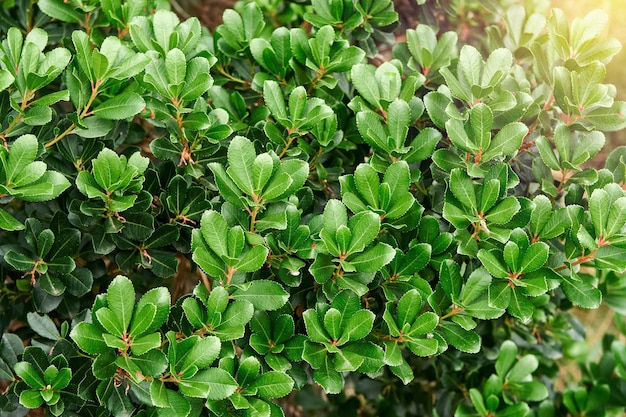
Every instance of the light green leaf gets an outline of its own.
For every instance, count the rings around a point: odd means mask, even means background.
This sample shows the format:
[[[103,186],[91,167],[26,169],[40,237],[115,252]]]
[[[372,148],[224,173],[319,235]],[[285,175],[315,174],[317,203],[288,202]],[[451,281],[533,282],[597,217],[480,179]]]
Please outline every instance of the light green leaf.
[[[544,265],[548,258],[549,252],[549,248],[547,244],[543,242],[536,242],[528,247],[523,256],[521,265],[520,272],[527,273],[535,271]]]
[[[187,62],[184,54],[179,48],[175,48],[167,52],[165,59],[165,67],[169,83],[175,86],[180,86],[185,80],[187,66]]]
[[[283,306],[288,301],[289,295],[279,283],[267,280],[255,280],[239,289],[236,290],[232,295],[233,298],[237,300],[247,300],[258,310],[275,310]]]
[[[589,210],[594,227],[597,236],[604,236],[608,218],[611,207],[609,194],[604,189],[595,189],[589,199]]]
[[[277,120],[280,123],[284,126],[284,124],[289,118],[285,104],[285,100],[281,88],[275,81],[267,80],[263,86],[263,95],[266,105],[272,114]]]
[[[516,197],[510,196],[502,200],[493,208],[487,213],[487,219],[490,223],[495,224],[503,224],[507,223],[512,219],[514,215],[518,213],[521,207],[519,202]]]
[[[153,349],[159,348],[161,345],[161,337],[160,333],[153,333],[134,339],[131,346],[131,350],[134,355],[141,355]]]
[[[350,342],[362,339],[369,335],[372,330],[375,317],[374,313],[368,310],[361,309],[363,310],[359,310],[348,318],[344,317],[347,322],[344,330],[343,331],[342,339],[346,336]]]
[[[102,330],[93,324],[85,322],[80,322],[74,327],[70,333],[70,336],[80,349],[87,353],[92,355],[105,353],[109,350],[102,337]]]
[[[206,336],[197,340],[196,341],[191,349],[187,352],[182,360],[182,364],[180,365],[179,372],[186,373],[188,369],[195,367],[199,369],[207,367],[213,363],[213,361],[219,356],[221,345],[220,340],[214,336]]]
[[[251,384],[250,383],[249,388],[257,390],[257,395],[261,397],[270,399],[283,397],[289,394],[293,388],[295,382],[286,374],[281,372],[272,371],[264,373]]]
[[[103,119],[112,120],[122,120],[127,119],[141,112],[145,107],[145,101],[138,93],[128,91],[105,101],[93,109],[93,114]]]
[[[24,230],[25,226],[24,225],[4,210],[4,209],[0,209],[0,229],[10,231]]]
[[[303,317],[307,334],[311,341],[321,343],[330,342],[328,341],[332,340],[326,329],[322,324],[316,311],[312,309],[308,309],[303,313]]]
[[[508,271],[502,259],[501,251],[494,250],[490,250],[480,249],[477,255],[479,259],[483,265],[491,275],[495,277],[502,278],[507,278],[509,275]]]
[[[412,324],[422,306],[422,299],[417,289],[411,289],[400,298],[397,307],[397,322],[400,327],[402,327],[406,324]]]
[[[348,251],[349,254],[360,252],[376,238],[380,230],[380,217],[371,211],[365,211],[356,214],[349,220],[348,225],[352,233],[352,239],[349,246]]]
[[[379,180],[378,173],[369,164],[360,164],[356,169],[354,173],[354,182],[358,191],[365,201],[373,208],[378,208],[379,186]]]
[[[19,137],[10,147],[9,156],[5,168],[5,173],[8,184],[10,183],[24,167],[33,162],[37,155],[38,143],[37,139],[33,134],[28,134]]]
[[[413,336],[420,335],[425,335],[432,332],[436,328],[439,323],[439,317],[435,313],[431,312],[426,312],[417,317],[417,318],[413,323],[407,335]]]
[[[479,352],[481,344],[481,337],[474,331],[469,331],[462,328],[457,324],[445,321],[440,323],[440,328],[447,341],[453,346],[463,352],[470,353],[475,353]]]
[[[242,272],[253,272],[259,270],[264,264],[268,254],[268,250],[265,246],[257,245],[252,248],[246,252],[242,256],[236,264],[235,262],[234,268]]]
[[[33,366],[30,362],[23,361],[15,364],[14,366],[14,370],[17,376],[23,380],[29,387],[37,389],[44,388],[45,386],[44,382]]]
[[[476,195],[473,182],[466,172],[460,169],[453,169],[450,176],[449,183],[449,189],[454,195],[464,206],[476,211],[477,207]]]
[[[79,23],[81,20],[81,14],[71,5],[61,0],[39,0],[37,5],[40,10],[49,16],[64,22],[75,23]]]
[[[235,136],[228,147],[228,158],[229,166],[227,169],[227,173],[240,189],[250,196],[254,196],[254,183],[253,168],[256,157],[256,152],[251,141],[244,137],[240,136]]]
[[[519,319],[524,323],[528,323],[531,319],[534,311],[534,307],[531,301],[525,296],[520,288],[514,288],[510,291],[511,295],[510,300],[508,308],[509,313]]]
[[[477,146],[469,137],[465,129],[462,121],[455,119],[449,119],[445,124],[446,130],[453,145],[457,148],[462,151],[473,153],[479,150]]]
[[[493,124],[493,114],[490,108],[483,103],[478,103],[471,109],[470,118],[470,122],[473,135],[473,142],[478,145],[482,149],[488,149],[491,142],[491,131]]]
[[[237,382],[231,375],[231,374],[224,370],[219,368],[211,368],[201,371],[193,378],[198,381],[202,381],[206,382],[209,389],[207,397],[210,400],[221,400],[230,397],[236,390],[238,386]]]
[[[376,107],[376,109],[381,108],[380,100],[381,96],[378,83],[374,82],[376,69],[374,66],[367,64],[359,64],[352,67],[351,74],[351,79],[360,95],[367,101]]]
[[[225,257],[229,256],[228,249],[228,226],[221,214],[214,210],[208,210],[203,213],[201,221],[201,230],[204,240],[212,251],[220,257]]]
[[[580,307],[588,309],[595,309],[599,307],[602,301],[602,294],[600,290],[583,281],[573,279],[567,275],[562,275],[561,287],[567,298],[573,303]]]
[[[514,122],[506,125],[498,132],[491,142],[491,144],[487,150],[483,154],[483,159],[487,161],[492,159],[497,156],[509,156],[519,149],[523,142],[524,137],[528,134],[528,128],[525,124],[518,122]]]
[[[128,329],[130,324],[135,304],[135,291],[132,282],[126,277],[119,275],[111,282],[107,291],[107,300],[109,308],[114,312],[116,317],[118,318],[124,330]]]
[[[365,251],[357,255],[353,258],[349,259],[349,263],[359,272],[372,273],[378,272],[381,268],[391,262],[395,255],[395,250],[390,245],[383,243],[377,243],[377,244]]]

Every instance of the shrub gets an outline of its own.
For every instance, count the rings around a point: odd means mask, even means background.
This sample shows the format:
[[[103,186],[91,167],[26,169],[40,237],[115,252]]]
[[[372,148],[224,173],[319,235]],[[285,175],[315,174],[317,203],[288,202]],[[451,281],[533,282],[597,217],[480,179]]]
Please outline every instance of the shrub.
[[[625,315],[626,224],[626,147],[616,147],[601,168],[588,163],[604,147],[604,133],[625,128],[626,103],[615,101],[615,87],[604,83],[605,66],[620,49],[619,42],[600,38],[606,16],[595,12],[570,24],[559,9],[546,18],[528,5],[502,5],[502,20],[487,26],[484,45],[459,44],[457,33],[422,24],[406,31],[406,41],[395,43],[391,58],[380,60],[379,48],[392,38],[399,18],[390,0],[312,0],[312,5],[271,1],[241,3],[223,14],[224,23],[211,34],[194,17],[182,22],[163,1],[78,1],[3,2],[0,53],[0,188],[1,316],[0,375],[6,389],[0,400],[0,415],[20,416],[37,407],[54,416],[279,416],[293,406],[310,415],[487,416],[621,416],[626,405],[626,345],[615,336],[605,335],[598,361],[588,359],[584,326],[572,312],[573,307],[596,309],[603,302]],[[562,369],[573,358],[583,376],[563,387]],[[623,318],[616,325],[626,334]]]

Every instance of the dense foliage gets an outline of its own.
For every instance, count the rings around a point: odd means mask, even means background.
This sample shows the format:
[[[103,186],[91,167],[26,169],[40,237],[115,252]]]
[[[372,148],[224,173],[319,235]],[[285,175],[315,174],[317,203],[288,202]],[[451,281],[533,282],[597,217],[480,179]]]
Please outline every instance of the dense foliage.
[[[484,416],[619,416],[626,408],[626,344],[607,334],[598,361],[588,361],[584,327],[572,313],[572,307],[597,308],[603,303],[626,315],[626,147],[615,148],[600,170],[587,164],[605,145],[605,132],[626,128],[626,103],[615,101],[615,87],[604,82],[605,66],[620,49],[618,41],[600,37],[607,17],[598,12],[570,24],[558,8],[548,17],[535,12],[536,3],[499,2],[501,13],[471,45],[460,43],[457,33],[422,24],[406,30],[406,40],[395,44],[389,58],[380,54],[399,24],[392,0],[312,0],[311,5],[273,0],[240,3],[223,14],[224,23],[211,34],[195,17],[181,22],[166,2],[147,0],[5,0],[0,14],[0,205],[0,330],[1,416],[22,416],[35,407],[55,416],[281,416],[286,408],[305,415]],[[581,378],[564,385],[559,376],[567,359],[579,362]],[[421,1],[425,16],[434,5]],[[626,334],[623,319],[616,324]]]

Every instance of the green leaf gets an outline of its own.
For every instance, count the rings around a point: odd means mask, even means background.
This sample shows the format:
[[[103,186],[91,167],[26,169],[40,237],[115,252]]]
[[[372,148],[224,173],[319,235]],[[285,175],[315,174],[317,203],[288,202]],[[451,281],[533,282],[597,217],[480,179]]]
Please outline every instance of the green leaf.
[[[37,106],[29,109],[25,112],[21,122],[31,126],[40,126],[48,124],[52,119],[52,109],[47,106]]]
[[[275,81],[267,80],[263,86],[263,95],[265,103],[274,117],[283,125],[289,118],[285,104],[285,100],[280,86]]]
[[[4,209],[0,209],[0,229],[10,231],[24,230],[25,226],[24,225],[4,210]]]
[[[479,103],[471,109],[470,118],[470,122],[474,141],[481,149],[487,149],[491,142],[491,132],[493,124],[493,114],[490,108],[483,103]]]
[[[20,393],[19,400],[22,405],[27,408],[34,409],[39,407],[45,402],[41,395],[42,391],[38,390],[25,390]]]
[[[258,245],[245,252],[241,259],[233,266],[238,270],[244,272],[254,272],[260,269],[263,265],[268,255],[268,249],[264,246]]]
[[[349,263],[359,272],[372,273],[377,272],[384,266],[391,262],[395,256],[395,250],[391,246],[384,243],[377,243],[377,244],[349,260]]]
[[[589,199],[589,210],[594,227],[597,236],[605,236],[605,230],[611,206],[610,197],[606,191],[602,189],[595,189]]]
[[[207,367],[213,363],[213,362],[218,356],[220,352],[221,346],[220,340],[216,337],[212,336],[206,336],[196,341],[192,348],[185,355],[179,370],[181,373],[185,374],[190,368],[195,367],[199,369]]]
[[[122,321],[116,315],[112,310],[106,307],[102,307],[95,312],[97,317],[98,321],[107,332],[118,337],[118,338],[122,338],[126,330],[126,327],[123,327]]]
[[[281,372],[271,371],[264,373],[250,384],[248,388],[257,390],[257,395],[261,397],[270,399],[283,397],[289,394],[292,390],[295,382],[286,374]]]
[[[143,110],[145,106],[145,101],[138,93],[128,91],[105,101],[93,109],[93,114],[103,119],[110,120],[122,120],[127,119],[137,114]]]
[[[477,210],[477,201],[473,182],[463,170],[459,169],[453,169],[450,176],[449,185],[449,189],[460,202],[466,207],[472,209],[472,214]]]
[[[535,141],[541,157],[541,159],[550,169],[557,170],[561,170],[560,164],[555,155],[552,149],[548,140],[545,136],[539,136]]]
[[[81,14],[71,5],[61,0],[39,0],[37,5],[40,10],[49,16],[64,22],[75,23],[79,23],[82,18]]]
[[[623,228],[626,221],[626,197],[621,197],[616,200],[612,204],[608,215],[607,224],[606,236],[605,237],[612,236],[617,233]]]
[[[362,97],[378,109],[382,107],[380,103],[381,94],[379,90],[379,86],[377,82],[374,82],[376,69],[374,66],[367,64],[358,64],[351,68],[351,78],[354,85],[357,90]]]
[[[254,186],[254,190],[255,194],[260,195],[263,189],[272,175],[274,168],[274,162],[271,156],[266,153],[264,153],[257,156],[254,161],[253,168]]]
[[[126,277],[119,275],[110,284],[107,291],[107,302],[110,309],[114,312],[115,316],[119,321],[124,331],[129,328],[135,304],[135,291],[132,282]]]
[[[342,315],[338,310],[334,308],[330,308],[324,315],[324,326],[330,336],[331,340],[335,341],[339,339],[341,335],[342,331]]]
[[[98,155],[98,156],[93,162],[93,175],[98,185],[106,191],[112,190],[113,184],[116,184],[123,173],[123,166],[119,156],[113,151],[108,148],[104,148]]]
[[[533,355],[529,354],[524,356],[517,361],[510,369],[506,374],[506,381],[515,381],[513,382],[524,381],[529,376],[538,368],[539,364],[537,358]]]
[[[495,277],[502,278],[507,278],[509,275],[508,271],[503,261],[502,257],[501,252],[494,250],[490,250],[480,249],[477,255],[482,264],[486,268],[489,273]]]
[[[221,214],[214,210],[208,210],[203,213],[201,221],[201,232],[204,240],[215,254],[222,258],[229,256],[228,247],[228,225]]]
[[[446,121],[450,118],[445,110],[451,102],[451,99],[439,92],[435,91],[431,91],[424,96],[423,98],[427,113],[437,128],[444,130],[446,126]]]
[[[375,317],[374,313],[368,310],[359,310],[348,318],[344,317],[342,318],[347,321],[344,331],[344,336],[347,332],[348,341],[354,341],[362,339],[369,335],[372,330]]]
[[[461,289],[462,279],[460,273],[460,269],[459,265],[451,260],[446,260],[441,263],[439,274],[440,278],[439,281],[447,296],[453,300],[456,300],[459,295]],[[467,282],[464,290],[465,298],[467,298],[467,289],[468,285],[471,285],[472,278],[470,277]],[[472,302],[471,295],[469,300],[465,300],[468,302]]]
[[[231,374],[224,370],[219,368],[210,368],[199,372],[194,379],[206,382],[209,389],[207,399],[212,400],[221,400],[230,397],[236,390],[238,386],[237,382],[231,375]]]
[[[222,165],[216,162],[210,162],[208,165],[215,177],[215,183],[222,196],[227,201],[236,207],[241,208],[245,208],[241,200],[241,192],[237,186],[226,172],[226,171]]]
[[[39,389],[46,387],[41,377],[36,371],[32,364],[28,362],[23,361],[15,364],[14,369],[16,375],[32,388]]]
[[[528,248],[525,252],[521,262],[520,272],[527,273],[535,271],[544,265],[548,258],[549,252],[549,248],[547,244],[543,242],[536,242],[531,245]]]
[[[34,312],[27,312],[27,321],[29,325],[35,332],[41,336],[51,340],[57,340],[61,338],[61,336],[55,324],[49,316],[45,315],[40,315]]]
[[[29,134],[18,137],[10,147],[9,156],[5,166],[6,183],[10,183],[24,167],[34,161],[37,155],[38,146],[39,146],[37,139],[34,135]]]
[[[151,327],[156,315],[156,306],[153,304],[145,304],[141,310],[137,308],[134,313],[133,318],[131,322],[129,333],[130,337],[137,337],[146,333],[146,330]]]
[[[445,321],[440,322],[440,328],[444,336],[449,343],[460,351],[468,353],[476,353],[480,351],[481,340],[479,335],[475,332],[466,330],[459,326],[458,324]]]
[[[507,339],[501,346],[495,363],[495,367],[496,373],[500,378],[504,379],[515,362],[517,358],[518,349],[515,343]]]
[[[517,288],[513,288],[510,292],[511,293],[510,300],[508,308],[509,313],[515,317],[519,319],[524,323],[530,322],[532,315],[534,311],[534,307],[532,303],[523,293],[521,289]]]
[[[421,308],[422,302],[422,298],[417,290],[418,289],[411,289],[400,298],[397,307],[397,322],[400,327],[402,327],[407,324],[412,324]]]
[[[242,191],[251,196],[254,196],[254,183],[253,168],[256,157],[256,152],[251,141],[244,137],[240,136],[235,136],[228,147],[228,161],[229,165],[227,172],[230,177]]]
[[[131,350],[134,355],[142,355],[147,352],[153,349],[159,348],[161,345],[161,333],[150,333],[152,334],[145,335],[133,340],[131,347]]]
[[[446,130],[453,145],[460,150],[466,152],[474,153],[478,150],[477,145],[471,141],[465,129],[462,121],[455,119],[449,119],[445,124]]]
[[[515,122],[506,125],[500,130],[492,140],[489,147],[483,155],[483,159],[487,161],[492,159],[497,156],[510,156],[521,147],[524,138],[528,133],[528,127],[524,124],[519,122]]]
[[[360,252],[376,238],[380,230],[380,217],[371,211],[365,211],[356,214],[349,220],[348,225],[352,233],[352,238],[347,253],[351,254],[352,253]]]
[[[85,322],[80,322],[74,327],[70,333],[70,336],[80,349],[87,353],[92,355],[105,353],[109,350],[102,337],[102,331],[93,324]]]
[[[311,341],[315,342],[322,343],[328,342],[331,338],[324,326],[322,324],[316,311],[312,309],[307,309],[303,314],[303,316],[307,334]]]
[[[7,70],[3,69],[0,69],[0,91],[3,91],[12,85],[15,80],[14,76]]]
[[[165,57],[165,67],[169,83],[174,86],[180,86],[185,80],[186,73],[187,69],[187,62],[184,54],[179,48],[174,48],[167,52],[167,54]]]
[[[347,212],[345,205],[341,201],[334,199],[330,199],[327,203],[324,209],[323,216],[323,229],[327,231],[333,237],[340,225],[348,225]]]
[[[387,114],[387,124],[389,131],[390,137],[395,140],[395,148],[398,149],[403,148],[411,121],[411,112],[408,103],[403,100],[397,99],[388,105]]]
[[[438,348],[439,344],[437,340],[433,339],[422,338],[418,339],[412,337],[407,343],[407,345],[411,351],[413,353],[418,356],[423,357],[431,356],[437,353]]]
[[[493,208],[488,212],[486,217],[490,223],[498,225],[508,223],[519,211],[521,207],[520,203],[516,197],[510,196],[502,200]]]
[[[317,369],[315,369],[313,375],[314,381],[322,387],[326,393],[333,394],[339,393],[343,388],[343,379],[340,373],[335,369],[327,355],[323,361],[321,366]]]
[[[561,287],[567,298],[573,303],[583,308],[591,309],[595,309],[599,307],[602,301],[602,293],[598,289],[583,281],[573,279],[564,274],[562,275]]]
[[[232,293],[232,297],[237,300],[246,300],[253,304],[255,309],[268,311],[275,310],[283,306],[289,300],[289,295],[279,283],[267,280],[256,280],[247,284],[246,284]]]
[[[413,323],[408,333],[408,335],[412,336],[417,335],[425,335],[431,333],[437,326],[439,322],[439,317],[435,313],[431,312],[425,312],[418,317]]]
[[[364,164],[360,164],[356,169],[354,173],[354,182],[358,191],[365,201],[373,208],[378,208],[379,186],[379,180],[378,173],[370,165]]]

